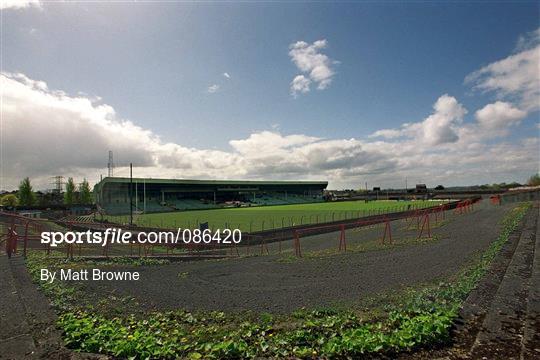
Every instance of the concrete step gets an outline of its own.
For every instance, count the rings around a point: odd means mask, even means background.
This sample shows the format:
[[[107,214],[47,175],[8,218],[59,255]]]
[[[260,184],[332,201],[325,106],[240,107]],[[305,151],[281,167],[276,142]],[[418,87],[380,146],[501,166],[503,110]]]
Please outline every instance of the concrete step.
[[[537,220],[536,225],[535,245],[533,265],[530,281],[530,287],[527,301],[526,320],[525,318],[522,346],[521,359],[540,359],[540,220]],[[536,211],[537,219],[539,216],[540,208],[537,207],[533,210]]]
[[[474,359],[490,358],[520,359],[523,343],[522,339],[525,329],[525,322],[527,310],[527,302],[530,287],[536,238],[537,214],[533,211],[529,211],[525,219],[525,225],[522,231],[515,251],[491,303],[475,342],[469,356]]]

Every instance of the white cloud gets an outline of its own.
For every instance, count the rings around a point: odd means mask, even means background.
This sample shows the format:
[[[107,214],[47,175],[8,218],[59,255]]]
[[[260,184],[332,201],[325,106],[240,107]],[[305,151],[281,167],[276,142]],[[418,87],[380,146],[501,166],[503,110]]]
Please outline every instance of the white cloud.
[[[421,122],[403,124],[401,128],[397,129],[385,129],[377,131],[369,136],[372,137],[381,137],[389,139],[393,139],[403,137],[414,139],[419,145],[422,144],[430,146],[435,146],[447,143],[452,143],[458,141],[458,129],[467,111],[454,97],[444,94],[433,104],[434,112]]]
[[[480,126],[485,129],[492,130],[505,130],[509,127],[518,124],[527,114],[527,113],[514,107],[508,102],[497,101],[497,102],[486,105],[480,110],[476,111],[475,116]]]
[[[0,0],[0,8],[1,10],[6,9],[21,9],[25,8],[34,7],[40,8],[42,3],[38,0]]]
[[[229,73],[225,72],[224,71],[223,75],[225,78],[230,79],[231,77]]]
[[[540,28],[537,29],[519,37],[516,46],[516,52],[519,52],[534,47],[539,44],[540,44]]]
[[[326,48],[327,44],[327,40],[319,40],[310,45],[303,41],[299,41],[290,45],[289,55],[294,63],[301,72],[305,73],[306,76],[302,75],[297,75],[291,83],[291,93],[294,97],[299,93],[305,93],[309,91],[311,82],[317,83],[317,89],[322,90],[329,86],[335,73],[331,66],[337,62],[332,60],[326,55],[321,53],[322,49]],[[296,90],[295,87],[300,87],[300,90]]]
[[[446,94],[441,96],[434,105],[435,112],[427,118],[417,127],[411,126],[411,129],[414,129],[418,131],[417,137],[429,145],[439,145],[439,144],[456,142],[458,140],[457,129],[458,125],[462,122],[463,118],[467,111],[455,98]]]
[[[521,109],[527,111],[536,111],[540,109],[540,28],[519,41],[517,47],[521,51],[505,58],[487,65],[476,71],[470,74],[465,78],[465,82],[473,85],[474,89],[486,92],[495,92],[498,97],[502,99],[508,98],[517,101]]]
[[[393,139],[398,138],[403,136],[403,131],[399,129],[381,129],[383,130],[378,130],[374,132],[375,133],[369,135],[370,138],[375,138],[380,137],[388,139]]]
[[[116,175],[128,175],[127,163],[134,162],[136,176],[175,178],[282,179],[328,179],[332,188],[359,187],[366,181],[383,186],[400,186],[403,178],[423,180],[431,185],[523,180],[536,170],[539,159],[538,138],[527,139],[520,143],[487,144],[469,127],[460,124],[465,110],[455,99],[447,95],[441,96],[435,104],[433,114],[420,122],[408,124],[397,130],[402,136],[389,141],[365,141],[357,139],[327,139],[301,134],[284,135],[275,130],[252,133],[248,138],[231,140],[229,150],[197,149],[163,141],[154,133],[118,116],[113,107],[83,95],[71,96],[61,91],[50,90],[45,82],[32,80],[21,74],[3,74],[0,78],[3,101],[2,116],[3,177],[0,188],[14,189],[22,177],[29,176],[38,189],[50,187],[50,176],[56,175],[73,176],[77,179],[87,178],[94,182],[99,179],[99,173],[106,173],[107,151],[113,150],[117,166]],[[453,138],[456,133],[459,139],[455,143]]]
[[[212,84],[214,85],[209,86],[207,90],[208,93],[213,93],[217,92],[220,88],[221,87],[217,84]]]
[[[303,75],[297,75],[293,80],[290,85],[290,93],[295,97],[297,97],[299,93],[306,93],[310,91],[310,88],[311,80],[307,78]]]
[[[235,150],[241,154],[258,157],[259,156],[265,156],[273,154],[277,151],[284,150],[297,146],[312,143],[320,140],[319,138],[302,135],[293,135],[283,136],[277,132],[263,131],[259,133],[251,134],[248,139],[238,140],[231,140],[229,143]]]

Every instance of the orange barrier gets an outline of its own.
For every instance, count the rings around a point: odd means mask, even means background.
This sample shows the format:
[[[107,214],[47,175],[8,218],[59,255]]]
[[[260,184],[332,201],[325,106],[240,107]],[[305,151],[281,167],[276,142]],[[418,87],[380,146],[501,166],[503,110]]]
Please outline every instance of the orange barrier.
[[[455,214],[464,214],[473,210],[474,200],[468,199],[462,201],[434,206],[423,210],[413,209],[407,211],[377,215],[373,215],[367,218],[349,219],[338,222],[305,227],[286,229],[275,232],[274,237],[269,237],[264,234],[254,234],[244,233],[241,245],[233,243],[229,245],[215,242],[207,243],[185,243],[181,240],[177,243],[163,243],[151,244],[131,243],[120,248],[120,245],[108,243],[100,248],[90,244],[67,244],[54,248],[58,252],[65,253],[65,257],[84,256],[97,256],[101,257],[120,256],[133,256],[144,257],[160,255],[169,256],[183,255],[192,256],[240,256],[239,246],[244,246],[246,256],[257,252],[262,255],[271,253],[267,243],[279,242],[277,251],[282,254],[282,241],[292,239],[295,256],[302,257],[301,237],[306,236],[334,232],[338,232],[338,251],[347,251],[347,235],[346,230],[356,228],[372,226],[379,224],[383,225],[380,241],[383,244],[393,244],[392,221],[397,220],[404,220],[409,230],[416,224],[419,239],[423,236],[432,237],[431,231],[432,219],[436,223],[445,219],[447,211],[454,209]],[[29,247],[51,253],[51,244],[35,244],[34,241],[39,241],[40,236],[35,234],[44,231],[51,231],[51,227],[42,220],[26,218],[16,214],[0,212],[0,222],[4,222],[8,231],[0,239],[6,242],[6,250],[10,255],[16,252],[18,243],[22,241],[23,252],[25,256]],[[108,228],[115,228],[139,234],[148,231],[171,231],[175,232],[179,229],[158,229],[138,227],[131,227],[113,223],[86,222],[67,220],[56,222],[70,231],[85,231],[89,230],[93,232],[104,231]],[[252,253],[251,246],[260,247]]]
[[[492,195],[491,197],[490,195],[490,200],[491,204],[496,205],[501,205],[501,196],[499,195]]]

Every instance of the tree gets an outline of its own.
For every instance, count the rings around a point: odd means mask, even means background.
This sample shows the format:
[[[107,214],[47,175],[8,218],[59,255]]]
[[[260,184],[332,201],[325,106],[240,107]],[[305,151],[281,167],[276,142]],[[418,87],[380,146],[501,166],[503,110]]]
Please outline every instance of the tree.
[[[19,194],[18,192],[19,203],[24,206],[30,206],[34,204],[35,200],[35,195],[29,179],[27,176],[26,178],[22,180],[19,186]]]
[[[533,175],[528,179],[527,185],[532,186],[539,186],[540,184],[540,173],[537,173]]]
[[[67,205],[71,205],[74,203],[75,195],[75,185],[74,181],[72,177],[70,177],[67,182],[66,185],[66,190],[64,196],[64,203]]]
[[[89,184],[87,180],[83,178],[83,182],[79,185],[79,193],[80,203],[83,204],[91,204],[92,202],[92,196]]]
[[[6,194],[8,195],[4,195],[0,200],[0,204],[4,206],[17,206],[19,202],[19,201],[16,195],[12,194]]]

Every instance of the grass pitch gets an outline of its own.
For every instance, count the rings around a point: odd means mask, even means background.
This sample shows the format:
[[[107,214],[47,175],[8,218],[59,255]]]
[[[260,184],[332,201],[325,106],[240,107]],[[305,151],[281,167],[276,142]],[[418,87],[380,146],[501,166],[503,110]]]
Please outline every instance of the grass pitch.
[[[322,223],[404,210],[434,206],[445,201],[398,201],[380,200],[367,202],[361,201],[330,202],[307,204],[302,204],[271,206],[261,206],[241,208],[232,208],[205,210],[183,211],[134,215],[134,222],[141,226],[169,228],[198,228],[198,224],[208,222],[211,229],[237,228],[247,232],[267,230],[297,225]],[[125,223],[129,221],[129,216],[107,216],[110,221]]]

